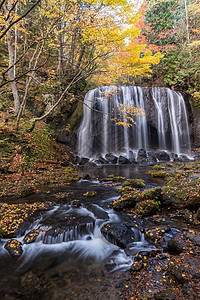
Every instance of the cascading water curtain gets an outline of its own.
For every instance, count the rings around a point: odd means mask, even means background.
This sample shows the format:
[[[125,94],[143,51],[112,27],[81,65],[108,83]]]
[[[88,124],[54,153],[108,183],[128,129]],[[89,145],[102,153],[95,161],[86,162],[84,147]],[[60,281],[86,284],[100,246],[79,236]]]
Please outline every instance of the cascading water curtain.
[[[129,158],[130,151],[134,151],[142,148],[148,151],[153,142],[151,139],[151,131],[153,126],[157,134],[158,145],[158,149],[168,150],[178,154],[183,153],[188,153],[191,151],[189,129],[187,114],[183,96],[179,93],[166,88],[159,88],[123,87],[118,87],[112,86],[110,87],[103,87],[92,90],[87,93],[84,100],[83,119],[78,134],[78,155],[82,157],[96,158],[100,155],[104,155],[107,153],[113,153],[117,155],[122,154]],[[142,109],[145,113],[144,117],[140,116],[132,116],[136,124],[129,127],[116,125],[112,118],[121,118],[122,122],[125,117],[119,113],[119,104],[129,107],[133,106]],[[152,118],[156,124],[152,125]],[[150,92],[148,97],[146,91]]]

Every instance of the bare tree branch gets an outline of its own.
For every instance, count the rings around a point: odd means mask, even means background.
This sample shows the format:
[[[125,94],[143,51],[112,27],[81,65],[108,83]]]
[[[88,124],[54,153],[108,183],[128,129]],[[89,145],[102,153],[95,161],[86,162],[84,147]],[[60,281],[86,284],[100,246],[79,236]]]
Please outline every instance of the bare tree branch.
[[[41,1],[42,0],[38,0],[34,5],[33,3],[33,6],[29,8],[26,12],[17,19],[9,24],[9,25],[0,36],[0,40],[2,39],[13,25],[17,23],[28,15]]]

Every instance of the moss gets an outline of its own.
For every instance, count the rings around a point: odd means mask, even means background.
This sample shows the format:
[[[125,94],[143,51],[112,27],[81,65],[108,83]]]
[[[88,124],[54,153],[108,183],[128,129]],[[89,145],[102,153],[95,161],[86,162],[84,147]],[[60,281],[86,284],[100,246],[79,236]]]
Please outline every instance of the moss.
[[[18,197],[21,197],[19,198],[24,197],[25,197],[30,195],[34,193],[34,189],[33,188],[28,186],[26,186],[22,187],[21,189],[19,189],[18,193]]]
[[[162,169],[162,165],[160,163],[159,165],[157,164],[153,166],[153,169],[156,170],[161,170]]]
[[[79,102],[69,121],[69,123],[72,129],[78,126],[79,126],[83,112],[83,103],[81,102]]]
[[[125,187],[129,186],[135,188],[145,188],[146,186],[143,180],[141,179],[127,179],[122,185]]]
[[[111,204],[115,210],[119,210],[127,208],[135,207],[136,204],[141,201],[148,200],[161,201],[162,199],[162,189],[159,187],[155,187],[157,188],[147,189],[143,190],[145,191],[140,191],[136,189],[132,188],[132,190],[131,191],[127,191],[127,193],[123,193],[121,197],[113,201]]]
[[[126,178],[121,176],[116,176],[112,174],[111,174],[109,175],[108,176],[108,177],[101,180],[102,181],[119,181],[120,182],[124,180]]]
[[[158,208],[159,210],[160,203],[153,200],[144,200],[146,201],[142,201],[136,204],[135,211],[138,214],[144,216],[148,216],[152,215],[157,212]]]
[[[198,208],[200,205],[200,180],[198,176],[198,175],[186,173],[183,175],[178,175],[169,181],[163,188],[163,193],[164,198],[169,199],[173,206],[174,206],[178,208],[184,207],[193,208]]]
[[[166,178],[168,175],[169,174],[161,170],[150,170],[152,171],[148,171],[147,174],[152,176],[154,178]]]
[[[70,182],[74,182],[79,180],[80,179],[80,175],[78,173],[72,166],[68,166],[68,167],[63,168],[63,173],[66,180]]]
[[[82,194],[86,197],[93,197],[97,194],[96,193],[95,191],[88,191],[90,192],[86,192],[85,194]]]

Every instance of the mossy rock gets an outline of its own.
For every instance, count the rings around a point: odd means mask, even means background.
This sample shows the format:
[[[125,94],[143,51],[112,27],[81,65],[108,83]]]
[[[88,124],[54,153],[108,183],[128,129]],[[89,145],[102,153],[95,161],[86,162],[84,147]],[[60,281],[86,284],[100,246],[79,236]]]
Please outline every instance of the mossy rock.
[[[90,191],[88,192],[87,192],[83,195],[86,197],[93,197],[97,194],[96,191]]]
[[[200,180],[198,176],[196,175],[188,175],[187,177],[185,173],[184,176],[179,175],[170,180],[163,188],[163,198],[171,202],[172,205],[177,208],[199,208],[200,206]]]
[[[168,175],[169,174],[162,170],[150,170],[152,171],[148,171],[147,174],[152,176],[154,178],[166,178]]]
[[[108,177],[102,180],[105,181],[120,181],[120,182],[124,180],[126,178],[121,176],[116,176],[112,174],[108,175]]]
[[[154,214],[158,211],[160,204],[157,202],[153,200],[144,200],[146,201],[142,201],[138,203],[137,202],[135,209],[136,213],[142,216],[149,216]]]
[[[145,188],[146,186],[143,180],[141,179],[128,179],[122,184],[124,187],[129,186],[135,188]]]
[[[154,299],[157,300],[175,300],[177,299],[177,295],[175,290],[171,289],[164,289],[160,291],[159,291],[154,294]]]
[[[18,197],[22,198],[25,197],[26,197],[34,193],[34,189],[31,187],[25,186],[21,188],[20,189],[18,192]]]
[[[162,190],[160,187],[156,187],[151,189],[145,189],[144,191],[136,190],[138,189],[133,189],[129,192],[125,193],[118,199],[114,200],[111,204],[115,210],[120,210],[122,209],[135,207],[136,204],[141,201],[148,200],[161,201],[162,199]]]
[[[153,167],[154,170],[161,170],[162,169],[162,165],[160,164],[155,164]]]

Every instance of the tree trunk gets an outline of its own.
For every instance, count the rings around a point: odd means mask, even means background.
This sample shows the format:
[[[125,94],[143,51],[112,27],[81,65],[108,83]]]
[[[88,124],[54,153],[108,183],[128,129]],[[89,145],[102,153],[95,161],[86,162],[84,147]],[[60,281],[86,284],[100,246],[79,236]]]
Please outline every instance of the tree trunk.
[[[13,66],[9,71],[8,75],[11,82],[11,88],[14,100],[14,108],[16,115],[17,115],[20,109],[20,102],[18,90],[17,85],[15,79],[15,64],[14,66],[15,60],[15,54],[12,42],[12,31],[10,28],[7,33],[7,41],[9,57],[9,65],[13,65]],[[8,13],[8,9],[4,5],[4,10],[6,14]],[[9,7],[11,4],[9,1],[8,3]],[[9,23],[9,20],[8,21]]]

